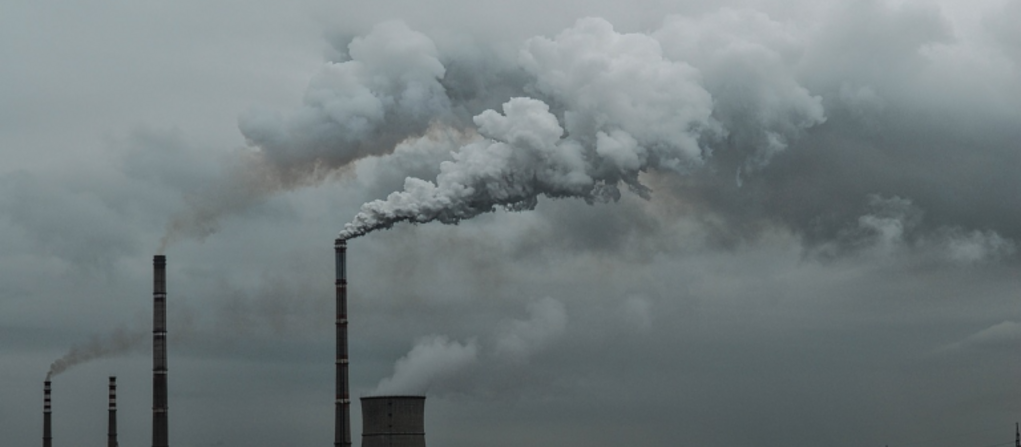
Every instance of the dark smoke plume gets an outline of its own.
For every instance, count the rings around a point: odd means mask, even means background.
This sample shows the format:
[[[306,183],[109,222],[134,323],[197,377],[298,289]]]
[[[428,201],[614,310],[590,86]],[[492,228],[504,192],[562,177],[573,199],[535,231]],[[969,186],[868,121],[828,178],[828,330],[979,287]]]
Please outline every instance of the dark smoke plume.
[[[124,328],[120,328],[105,337],[95,336],[85,344],[75,345],[63,356],[52,363],[46,377],[46,381],[77,365],[98,359],[125,353],[139,347],[146,338],[146,332],[139,330],[131,330]]]

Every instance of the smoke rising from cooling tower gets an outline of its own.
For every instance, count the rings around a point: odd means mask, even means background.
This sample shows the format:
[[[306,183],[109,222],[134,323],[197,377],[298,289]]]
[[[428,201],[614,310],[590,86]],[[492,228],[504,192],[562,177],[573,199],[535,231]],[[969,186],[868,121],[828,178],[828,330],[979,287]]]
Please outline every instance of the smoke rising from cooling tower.
[[[547,348],[563,334],[568,324],[568,318],[564,304],[556,299],[547,297],[527,305],[528,319],[506,319],[483,342],[474,337],[462,342],[440,335],[421,337],[407,354],[396,361],[392,375],[381,380],[371,395],[423,394],[427,392],[440,392],[455,391],[463,393],[476,393],[489,388],[504,377],[513,376],[520,377],[531,356]]]

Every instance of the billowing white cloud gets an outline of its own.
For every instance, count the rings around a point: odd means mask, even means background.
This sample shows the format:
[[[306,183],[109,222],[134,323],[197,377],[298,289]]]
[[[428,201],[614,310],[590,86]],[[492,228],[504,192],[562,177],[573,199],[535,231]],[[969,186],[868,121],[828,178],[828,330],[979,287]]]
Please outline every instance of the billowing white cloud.
[[[418,340],[412,350],[395,364],[393,375],[380,381],[372,395],[425,394],[435,382],[449,379],[477,361],[479,348],[475,339],[464,342],[453,341],[444,336],[434,335]]]
[[[509,371],[525,367],[532,355],[546,348],[564,333],[567,323],[567,315],[563,302],[548,297],[527,304],[528,319],[509,319],[501,322],[493,333],[486,336],[493,340],[486,345],[473,337],[462,343],[441,335],[432,335],[420,338],[412,349],[395,363],[393,375],[380,381],[372,393],[377,395],[390,394],[422,394],[429,390],[435,393],[457,392],[468,394],[477,394],[489,392],[496,382]]]
[[[368,35],[354,39],[348,47],[350,59],[342,62],[329,62],[310,82],[301,107],[287,115],[266,111],[251,110],[239,119],[239,126],[249,143],[262,151],[271,163],[281,168],[285,175],[304,175],[318,167],[331,168],[344,165],[367,155],[388,153],[404,138],[422,133],[432,121],[441,119],[449,112],[450,102],[440,81],[446,72],[433,41],[423,34],[412,30],[402,21],[391,21],[376,25]]]
[[[799,81],[797,71],[806,45],[804,33],[772,19],[766,14],[750,10],[725,9],[700,17],[671,16],[665,19],[663,28],[654,33],[669,58],[694,64],[700,72],[706,89],[712,98],[712,116],[722,124],[728,148],[746,153],[744,170],[756,170],[765,167],[773,157],[787,149],[792,141],[808,129],[826,121],[821,97],[810,93]]]
[[[365,205],[340,236],[349,239],[402,221],[455,223],[501,207],[518,210],[533,209],[539,196],[580,198],[589,201],[618,201],[622,184],[646,198],[649,190],[639,182],[639,174],[654,169],[684,174],[702,166],[715,144],[730,138],[732,146],[747,152],[746,169],[761,168],[806,129],[825,121],[820,98],[812,96],[795,80],[778,51],[763,47],[750,47],[739,42],[703,49],[709,56],[677,50],[677,60],[665,58],[660,40],[690,41],[676,29],[688,29],[680,18],[668,23],[660,35],[617,32],[606,19],[582,19],[553,38],[535,37],[526,41],[520,54],[520,66],[534,78],[529,86],[541,98],[513,97],[503,105],[503,113],[488,109],[473,118],[478,132],[487,139],[455,149],[455,161],[443,164],[435,182],[409,177],[403,190]],[[749,14],[747,20],[767,22],[763,28],[771,28],[767,18]],[[688,63],[687,58],[703,63],[706,73]],[[712,32],[695,32],[716,44]],[[716,30],[718,25],[710,22],[705,29]],[[718,84],[729,75],[735,79]],[[714,85],[715,93],[702,84]]]

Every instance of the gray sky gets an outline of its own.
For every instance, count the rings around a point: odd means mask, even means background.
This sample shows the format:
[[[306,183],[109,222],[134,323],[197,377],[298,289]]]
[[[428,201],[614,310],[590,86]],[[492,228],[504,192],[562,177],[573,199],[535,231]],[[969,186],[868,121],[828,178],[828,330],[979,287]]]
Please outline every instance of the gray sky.
[[[396,1],[367,7],[353,1],[68,3],[14,1],[0,6],[0,423],[4,445],[34,445],[41,436],[42,381],[53,362],[71,352],[104,354],[59,372],[54,382],[54,445],[103,445],[106,427],[106,376],[118,375],[121,445],[146,445],[151,439],[151,259],[165,240],[168,260],[170,443],[176,447],[328,445],[333,435],[332,239],[350,222],[385,228],[349,241],[352,394],[425,393],[429,445],[882,446],[982,447],[1013,442],[1012,424],[1021,418],[1020,177],[1021,149],[1021,3],[1014,1],[742,1],[538,2]],[[355,444],[360,443],[360,410],[354,406]]]

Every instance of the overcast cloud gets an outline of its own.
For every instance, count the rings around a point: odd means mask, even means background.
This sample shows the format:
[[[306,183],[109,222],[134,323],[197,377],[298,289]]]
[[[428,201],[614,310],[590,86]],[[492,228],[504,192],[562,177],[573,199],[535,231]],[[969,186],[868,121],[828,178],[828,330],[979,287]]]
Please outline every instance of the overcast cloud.
[[[327,445],[333,434],[333,240],[341,231],[349,240],[351,394],[425,393],[427,442],[440,446],[805,446],[918,445],[980,447],[1013,443],[1013,423],[1021,418],[1021,307],[1021,205],[1021,3],[1011,0],[869,1],[483,2],[213,2],[61,4],[15,1],[0,8],[0,407],[3,445],[33,445],[41,436],[42,380],[53,372],[54,445],[105,443],[105,376],[118,375],[121,445],[146,444],[151,436],[151,259],[159,251],[168,255],[170,444],[180,447]],[[354,404],[354,443],[360,443],[360,408]]]

